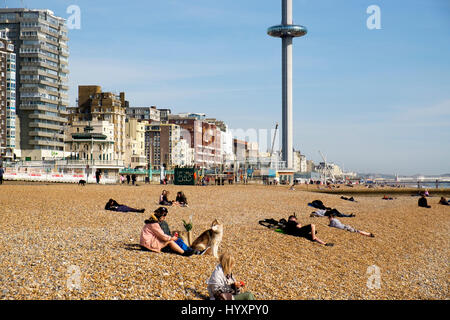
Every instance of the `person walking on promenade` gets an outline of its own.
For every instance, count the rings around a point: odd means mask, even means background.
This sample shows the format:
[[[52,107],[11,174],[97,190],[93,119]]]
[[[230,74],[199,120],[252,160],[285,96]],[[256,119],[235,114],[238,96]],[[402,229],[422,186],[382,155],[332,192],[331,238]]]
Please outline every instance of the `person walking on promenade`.
[[[98,184],[100,183],[101,173],[100,169],[97,169],[95,173],[96,179],[96,183]]]

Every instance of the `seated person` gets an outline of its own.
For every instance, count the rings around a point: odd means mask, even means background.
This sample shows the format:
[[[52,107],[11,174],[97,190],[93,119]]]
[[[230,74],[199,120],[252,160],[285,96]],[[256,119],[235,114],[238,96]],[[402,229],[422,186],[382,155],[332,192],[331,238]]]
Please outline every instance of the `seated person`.
[[[164,220],[163,220],[159,222],[159,224],[161,228],[166,235],[172,236],[172,232],[170,230],[168,223]],[[181,238],[180,236],[175,242],[180,248],[186,251],[187,250],[192,250]],[[160,250],[163,252],[173,252],[173,250],[168,246],[167,246]],[[194,251],[194,253],[200,254],[204,253],[202,251],[198,252]]]
[[[182,191],[178,191],[177,194],[175,202],[177,205],[187,207],[188,205],[186,197]]]
[[[314,241],[327,246],[331,246],[334,244],[330,243],[326,243],[318,238],[316,235],[317,232],[314,224],[307,225],[302,227],[302,225],[301,224],[297,222],[296,216],[292,215],[290,215],[283,231],[287,234],[295,236],[304,237],[312,241]]]
[[[420,199],[419,197],[418,204],[419,207],[431,208],[432,207],[428,205],[427,200],[425,196],[426,195],[422,195]]]
[[[176,236],[171,236],[164,233],[159,223],[163,222],[168,212],[167,208],[161,207],[156,209],[149,219],[145,220],[145,224],[141,232],[140,241],[140,245],[143,250],[152,251],[160,253],[164,247],[169,246],[172,251],[178,254],[185,256],[190,256],[196,253],[195,251],[189,248],[187,250],[183,250],[176,242],[179,238]]]
[[[109,200],[105,206],[105,210],[115,211],[120,212],[138,212],[142,213],[145,212],[145,209],[137,209],[129,207],[125,205],[122,205],[118,203],[114,200],[113,199],[109,199]]]
[[[165,190],[163,190],[159,200],[159,205],[171,206],[173,205],[173,201],[169,201],[167,197],[168,197],[169,193],[169,191]]]
[[[393,198],[391,197],[387,197],[385,194],[382,199],[385,200],[393,200]]]
[[[374,234],[372,233],[367,232],[358,230],[348,225],[346,225],[342,224],[338,219],[334,218],[336,217],[332,214],[328,216],[330,222],[329,226],[332,227],[344,230],[351,232],[355,232],[366,236],[373,237],[374,237]]]
[[[354,217],[357,215],[353,214],[348,214],[350,215],[340,213],[337,209],[326,210],[322,210],[320,209],[313,212],[311,213],[310,217],[321,217],[328,216],[332,214],[339,217]]]
[[[230,253],[226,252],[220,256],[219,263],[214,270],[207,282],[207,289],[211,300],[255,300],[254,295],[250,292],[241,292],[242,288],[245,284],[240,281],[236,281],[232,273],[235,262],[235,258]]]
[[[448,201],[443,197],[442,196],[439,202],[439,204],[446,205],[450,205],[449,201]]]

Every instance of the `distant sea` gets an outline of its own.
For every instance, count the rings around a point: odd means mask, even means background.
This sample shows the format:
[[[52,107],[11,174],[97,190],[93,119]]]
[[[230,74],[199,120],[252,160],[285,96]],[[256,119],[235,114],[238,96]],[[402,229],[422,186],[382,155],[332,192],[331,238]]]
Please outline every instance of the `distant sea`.
[[[432,182],[430,183],[420,183],[420,187],[423,188],[433,189],[436,188],[436,183]],[[440,182],[438,186],[440,188],[438,189],[450,188],[450,182]],[[407,186],[416,187],[417,189],[418,185],[416,184],[407,184]]]

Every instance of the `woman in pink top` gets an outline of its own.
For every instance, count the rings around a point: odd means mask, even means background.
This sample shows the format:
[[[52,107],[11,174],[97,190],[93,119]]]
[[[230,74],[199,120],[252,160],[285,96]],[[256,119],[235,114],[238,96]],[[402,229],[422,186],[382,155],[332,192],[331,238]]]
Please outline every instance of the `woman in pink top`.
[[[178,238],[177,236],[170,236],[165,234],[161,228],[159,222],[164,221],[167,215],[168,211],[166,207],[159,207],[151,216],[148,220],[145,220],[145,225],[142,230],[140,240],[140,246],[145,250],[149,250],[160,253],[161,249],[168,246],[175,252],[181,255],[188,256],[192,255],[194,252],[194,250],[185,251],[178,246],[175,242]]]

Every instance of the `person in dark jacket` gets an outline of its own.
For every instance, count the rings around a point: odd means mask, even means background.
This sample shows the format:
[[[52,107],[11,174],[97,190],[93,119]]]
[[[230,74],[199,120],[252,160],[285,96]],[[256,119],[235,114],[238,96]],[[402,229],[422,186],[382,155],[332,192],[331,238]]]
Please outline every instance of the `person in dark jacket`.
[[[418,204],[419,207],[431,208],[432,207],[428,205],[427,200],[425,196],[426,195],[422,195],[420,199],[419,197]]]
[[[159,203],[160,205],[171,206],[173,205],[173,201],[169,201],[168,199],[169,191],[165,190],[163,190],[161,195],[160,196]]]
[[[185,195],[182,191],[178,191],[177,194],[176,198],[175,203],[180,206],[184,206],[187,207],[188,205],[187,200]]]
[[[101,173],[100,169],[97,169],[95,173],[96,179],[96,183],[98,184],[100,183]]]
[[[2,167],[3,166],[0,166],[0,184],[4,183],[3,182],[3,178],[4,170]]]
[[[450,205],[449,201],[448,201],[443,197],[442,196],[439,202],[439,204],[444,205]]]
[[[129,207],[125,205],[122,205],[118,203],[114,200],[113,199],[109,199],[109,200],[105,206],[105,210],[115,211],[120,212],[138,212],[142,213],[145,212],[145,209],[137,209]]]

